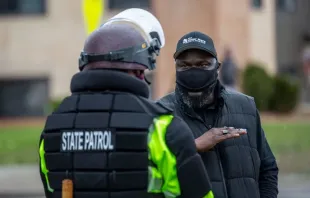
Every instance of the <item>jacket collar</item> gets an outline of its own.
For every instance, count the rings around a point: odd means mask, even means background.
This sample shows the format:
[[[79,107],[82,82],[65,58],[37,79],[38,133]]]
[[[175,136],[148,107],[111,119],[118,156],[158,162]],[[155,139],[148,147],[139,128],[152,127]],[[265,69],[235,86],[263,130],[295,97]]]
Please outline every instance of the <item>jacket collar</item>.
[[[88,92],[96,92],[113,91],[126,92],[146,98],[150,97],[149,96],[149,89],[147,84],[143,81],[129,75],[120,71],[109,70],[103,69],[105,70],[92,70],[82,71],[76,74],[72,77],[71,84],[71,93]]]

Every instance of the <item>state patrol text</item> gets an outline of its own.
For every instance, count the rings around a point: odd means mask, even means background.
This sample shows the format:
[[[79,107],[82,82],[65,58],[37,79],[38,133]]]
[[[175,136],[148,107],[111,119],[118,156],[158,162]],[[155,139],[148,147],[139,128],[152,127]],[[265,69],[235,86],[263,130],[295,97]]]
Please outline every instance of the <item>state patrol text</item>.
[[[61,151],[67,152],[70,151],[96,151],[101,150],[105,151],[114,149],[114,144],[113,140],[112,133],[109,129],[104,131],[85,131],[63,132],[62,134]]]

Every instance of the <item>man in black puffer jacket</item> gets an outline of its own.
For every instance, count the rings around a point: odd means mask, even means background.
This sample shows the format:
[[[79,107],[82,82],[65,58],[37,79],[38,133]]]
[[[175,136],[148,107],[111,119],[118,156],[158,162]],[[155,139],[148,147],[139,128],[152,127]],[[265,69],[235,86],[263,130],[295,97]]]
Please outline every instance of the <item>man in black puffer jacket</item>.
[[[225,90],[218,81],[218,73],[220,65],[212,39],[203,33],[197,32],[191,32],[180,39],[177,45],[177,49],[174,55],[176,66],[176,80],[177,84],[174,92],[162,98],[159,103],[175,110],[175,114],[181,117],[189,126],[196,139],[196,147],[200,152],[206,168],[209,174],[214,194],[216,198],[276,198],[278,193],[278,169],[275,158],[269,146],[263,130],[261,126],[260,117],[253,98],[237,92]],[[231,129],[237,129],[242,132],[234,138],[218,138],[219,134],[229,134]],[[218,127],[224,127],[224,129]]]
[[[62,198],[62,183],[65,179],[73,182],[73,188],[72,192],[74,198],[141,198],[154,197],[159,198],[166,197],[173,198],[177,197],[186,198],[214,198],[209,180],[200,156],[197,152],[195,146],[195,141],[187,125],[178,118],[173,116],[170,109],[154,103],[147,99],[149,95],[148,87],[144,80],[144,70],[155,68],[155,59],[164,43],[163,32],[141,32],[142,26],[120,17],[120,21],[116,20],[110,20],[88,37],[80,57],[80,72],[74,75],[71,82],[71,89],[72,95],[63,100],[58,109],[48,117],[40,141],[40,167],[41,177],[47,198]],[[140,9],[131,9],[123,12],[136,14],[148,23],[157,22],[157,26],[161,27],[156,18],[149,13]]]

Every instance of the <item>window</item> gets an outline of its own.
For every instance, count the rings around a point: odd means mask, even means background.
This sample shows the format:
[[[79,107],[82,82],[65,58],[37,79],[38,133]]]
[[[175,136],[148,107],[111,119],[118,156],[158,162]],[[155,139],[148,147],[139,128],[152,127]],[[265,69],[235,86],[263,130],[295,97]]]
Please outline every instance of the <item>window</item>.
[[[137,8],[146,8],[146,9],[151,7],[151,0],[109,0],[108,3],[108,8],[111,9],[120,9]]]
[[[264,0],[251,0],[252,4],[252,8],[257,9],[261,9],[262,7],[263,2],[262,1]]]
[[[46,0],[0,0],[0,13],[1,15],[12,14],[45,14],[46,10]]]
[[[30,116],[44,116],[46,113],[46,108],[49,102],[49,98],[48,85],[49,82],[47,77],[42,78],[20,79],[9,78],[5,79],[0,79],[0,117],[7,117]]]
[[[277,9],[278,11],[291,12],[295,12],[297,8],[297,4],[296,0],[277,0]]]

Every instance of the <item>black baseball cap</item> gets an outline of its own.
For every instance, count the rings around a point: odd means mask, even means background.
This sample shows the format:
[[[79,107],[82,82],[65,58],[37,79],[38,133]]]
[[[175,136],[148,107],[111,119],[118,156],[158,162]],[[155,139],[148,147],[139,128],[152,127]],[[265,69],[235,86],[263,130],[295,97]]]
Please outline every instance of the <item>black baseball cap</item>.
[[[176,51],[173,56],[175,59],[183,52],[190,49],[199,49],[205,51],[209,53],[216,58],[217,58],[217,52],[216,52],[213,40],[207,35],[197,31],[193,31],[195,32],[191,32],[185,35],[179,40],[177,44]]]

